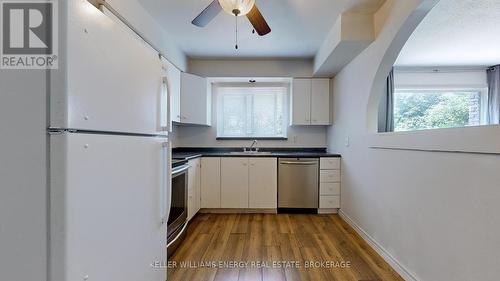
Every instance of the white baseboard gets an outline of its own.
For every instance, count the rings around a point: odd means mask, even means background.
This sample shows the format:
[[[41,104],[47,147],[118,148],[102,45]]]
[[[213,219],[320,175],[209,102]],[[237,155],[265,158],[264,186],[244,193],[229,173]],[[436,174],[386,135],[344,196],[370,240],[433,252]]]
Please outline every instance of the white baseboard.
[[[264,209],[234,208],[203,208],[198,212],[202,213],[221,214],[275,214],[277,213],[277,209]]]
[[[394,269],[404,280],[409,281],[417,281],[419,280],[387,251],[376,241],[367,233],[355,222],[344,212],[340,208],[339,212],[339,216],[353,228],[373,249]]]
[[[334,208],[330,209],[318,209],[318,214],[337,214],[339,210],[338,208]]]

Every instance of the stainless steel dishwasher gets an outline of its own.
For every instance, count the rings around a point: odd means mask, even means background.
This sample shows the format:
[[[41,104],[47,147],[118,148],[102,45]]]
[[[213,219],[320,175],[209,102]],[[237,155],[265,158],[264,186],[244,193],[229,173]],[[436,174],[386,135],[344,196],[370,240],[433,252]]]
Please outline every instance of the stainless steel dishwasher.
[[[299,212],[316,213],[319,206],[319,188],[318,184],[319,180],[319,159],[315,158],[279,158],[278,177],[278,212]]]

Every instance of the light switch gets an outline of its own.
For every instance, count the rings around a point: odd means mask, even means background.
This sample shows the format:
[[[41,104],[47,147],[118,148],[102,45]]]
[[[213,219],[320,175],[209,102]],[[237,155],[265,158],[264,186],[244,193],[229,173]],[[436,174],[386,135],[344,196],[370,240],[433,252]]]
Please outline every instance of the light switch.
[[[350,140],[349,136],[346,136],[345,139],[345,146],[348,147],[350,146]]]

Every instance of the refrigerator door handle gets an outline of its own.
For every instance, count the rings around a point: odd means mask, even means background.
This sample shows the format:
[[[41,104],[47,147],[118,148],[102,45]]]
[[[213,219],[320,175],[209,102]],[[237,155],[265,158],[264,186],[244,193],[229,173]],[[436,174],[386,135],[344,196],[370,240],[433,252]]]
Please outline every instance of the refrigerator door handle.
[[[161,156],[163,165],[161,165],[161,176],[162,174],[161,189],[160,204],[161,208],[160,213],[161,211],[161,225],[167,224],[168,220],[169,213],[171,206],[171,194],[172,196],[171,187],[171,173],[172,175],[171,167],[171,163],[170,142],[163,142],[162,145],[162,154]]]
[[[162,76],[162,83],[160,95],[160,104],[159,108],[160,108],[158,117],[159,121],[159,131],[164,132],[171,132],[172,130],[171,119],[170,115],[171,107],[171,94],[170,94],[168,78],[166,76]]]

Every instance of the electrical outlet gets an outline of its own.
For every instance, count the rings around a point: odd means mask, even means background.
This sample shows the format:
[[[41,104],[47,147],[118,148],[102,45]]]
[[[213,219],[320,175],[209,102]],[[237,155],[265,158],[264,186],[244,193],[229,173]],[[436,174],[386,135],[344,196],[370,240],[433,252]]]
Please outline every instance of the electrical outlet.
[[[293,135],[293,143],[297,143],[298,139],[299,138],[295,135],[294,137]]]
[[[346,136],[345,139],[345,146],[348,147],[350,146],[350,140],[349,136]]]

